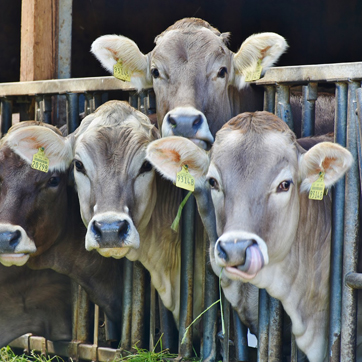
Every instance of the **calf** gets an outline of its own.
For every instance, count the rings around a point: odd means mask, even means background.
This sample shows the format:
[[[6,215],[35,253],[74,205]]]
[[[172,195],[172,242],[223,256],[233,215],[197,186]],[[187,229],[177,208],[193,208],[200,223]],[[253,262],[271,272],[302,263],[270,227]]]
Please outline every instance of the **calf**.
[[[327,142],[319,143],[306,152],[298,144],[294,135],[284,122],[268,112],[243,113],[229,121],[218,133],[209,157],[188,140],[174,137],[156,141],[149,146],[147,157],[168,179],[173,180],[183,164],[189,165],[189,171],[195,178],[197,189],[207,193],[210,186],[216,218],[216,229],[212,224],[213,208],[206,209],[203,197],[196,195],[201,201],[201,217],[209,223],[208,228],[216,242],[211,244],[210,257],[213,268],[218,276],[222,269],[224,293],[234,307],[239,308],[238,291],[242,282],[247,282],[266,289],[270,295],[280,300],[292,323],[292,330],[299,348],[304,351],[311,362],[327,361],[327,334],[328,328],[331,215],[331,193],[319,201],[308,199],[308,193],[313,183],[323,176],[326,189],[330,187],[348,170],[352,163],[352,155],[341,146]]]
[[[122,276],[120,262],[115,260],[106,261],[96,252],[89,253],[84,248],[85,229],[80,216],[78,199],[71,180],[72,151],[70,141],[63,137],[55,127],[36,122],[30,121],[13,126],[0,143],[0,175],[1,179],[0,198],[0,262],[5,266],[26,264],[33,269],[44,269],[49,268],[69,276],[83,287],[89,295],[92,301],[100,306],[111,320],[120,323],[121,294]],[[32,167],[34,155],[40,152],[49,160],[49,169],[46,173]]]
[[[57,273],[51,270],[45,270],[37,271],[31,270],[25,266],[8,268],[0,264],[0,347],[5,346],[13,340],[26,333],[31,333],[35,335],[42,336],[53,341],[70,340],[72,336],[71,301],[70,295],[71,287],[70,279],[66,276]]]

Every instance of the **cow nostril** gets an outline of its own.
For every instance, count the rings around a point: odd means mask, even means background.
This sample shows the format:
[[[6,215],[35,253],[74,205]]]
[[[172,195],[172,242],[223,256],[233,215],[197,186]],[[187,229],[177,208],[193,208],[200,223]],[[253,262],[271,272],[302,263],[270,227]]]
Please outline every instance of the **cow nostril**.
[[[176,121],[173,117],[169,116],[168,121],[171,125],[173,129],[174,128],[177,126],[177,122]]]
[[[192,125],[193,127],[197,127],[201,126],[202,122],[202,118],[201,115],[198,115],[194,121]]]
[[[91,229],[94,234],[96,238],[100,238],[102,234],[101,227],[102,227],[101,223],[97,221],[93,221],[91,228]]]
[[[220,241],[217,245],[217,250],[219,258],[224,260],[226,261],[228,260],[228,256],[227,253],[220,243]]]
[[[124,220],[119,222],[118,234],[120,238],[124,238],[128,233],[129,227],[129,223],[126,221]]]
[[[16,232],[11,233],[12,235],[10,237],[9,242],[10,246],[15,247],[19,244],[21,235],[21,232],[18,230],[14,231]]]

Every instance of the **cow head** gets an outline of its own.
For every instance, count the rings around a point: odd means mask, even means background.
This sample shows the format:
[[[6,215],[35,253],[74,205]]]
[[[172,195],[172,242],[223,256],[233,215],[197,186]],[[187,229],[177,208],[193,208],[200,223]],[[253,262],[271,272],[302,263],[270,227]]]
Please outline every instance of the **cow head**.
[[[30,256],[36,256],[41,254],[51,246],[64,231],[67,202],[68,168],[72,160],[71,148],[59,131],[54,127],[37,122],[31,121],[21,123],[11,128],[6,136],[1,140],[0,149],[0,262],[6,266],[15,265],[20,266],[26,263]],[[34,155],[38,153],[40,148],[49,162],[49,170],[45,172],[31,168]]]
[[[131,83],[139,90],[146,87],[153,87],[156,95],[158,123],[163,137],[173,135],[182,136],[190,139],[203,148],[208,149],[213,142],[216,131],[233,115],[229,97],[229,87],[235,87],[239,90],[246,86],[246,76],[255,71],[258,66],[262,68],[263,72],[274,64],[285,50],[287,46],[285,39],[277,34],[273,33],[264,33],[253,35],[244,41],[237,53],[233,53],[227,46],[229,33],[221,33],[205,21],[194,18],[185,18],[175,23],[155,39],[156,46],[149,54],[144,55],[133,41],[123,36],[111,35],[102,36],[94,41],[91,50],[107,70],[113,73],[113,67],[117,62],[122,64],[123,69],[130,75]]]
[[[87,228],[86,241],[86,250],[96,249],[102,256],[120,258],[127,254],[127,258],[135,259],[138,251],[140,242],[138,230],[142,230],[149,222],[156,200],[156,192],[154,178],[154,172],[151,165],[145,158],[145,151],[148,143],[159,137],[157,131],[145,115],[137,111],[124,102],[116,101],[110,101],[98,108],[96,112],[86,117],[75,134],[74,149],[74,172],[76,185],[79,197],[82,219]]]
[[[352,163],[352,156],[348,151],[339,145],[327,142],[319,143],[306,152],[298,144],[294,135],[283,121],[268,112],[243,113],[229,121],[218,133],[208,159],[205,152],[202,168],[197,166],[201,161],[199,155],[183,160],[184,149],[191,155],[193,146],[189,140],[179,138],[178,147],[182,152],[175,150],[176,139],[172,138],[155,141],[148,148],[149,159],[162,174],[171,179],[175,179],[180,165],[186,162],[194,165],[193,177],[199,177],[198,181],[199,187],[210,188],[216,216],[216,226],[219,237],[210,250],[212,263],[215,272],[218,276],[222,267],[228,279],[240,280],[246,282],[254,279],[264,266],[277,263],[284,259],[289,252],[297,233],[300,220],[300,204],[302,199],[306,199],[312,184],[324,172],[325,187],[329,189],[348,169]],[[310,201],[317,204],[324,201]],[[204,170],[208,164],[207,174]]]

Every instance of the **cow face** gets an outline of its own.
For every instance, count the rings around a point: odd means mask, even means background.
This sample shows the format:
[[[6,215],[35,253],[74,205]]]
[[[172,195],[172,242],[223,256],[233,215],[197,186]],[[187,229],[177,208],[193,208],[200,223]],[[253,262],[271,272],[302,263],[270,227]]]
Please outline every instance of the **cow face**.
[[[210,188],[215,211],[218,239],[211,252],[212,267],[218,276],[224,267],[223,274],[230,279],[245,281],[252,281],[267,264],[276,264],[286,258],[296,237],[299,225],[300,214],[308,212],[300,207],[301,199],[305,199],[313,182],[317,180],[321,172],[325,173],[324,178],[326,189],[334,184],[346,171],[352,163],[352,155],[341,146],[327,142],[319,143],[306,152],[296,143],[295,137],[284,122],[268,112],[243,113],[230,121],[218,132],[209,159],[203,158],[204,165],[210,162],[207,175],[195,162],[193,174],[198,179],[199,187]],[[197,159],[200,163],[200,157],[184,160],[183,154],[175,150],[173,138],[153,142],[148,149],[149,159],[162,174],[172,180],[176,177],[177,169],[184,162],[191,163]],[[178,149],[188,149],[188,154],[192,156],[192,145],[186,140],[180,139]],[[317,203],[323,201],[311,201]]]
[[[86,250],[96,249],[102,256],[120,258],[126,255],[131,259],[136,258],[140,243],[138,231],[143,229],[149,222],[156,199],[156,192],[154,178],[154,172],[151,165],[145,158],[145,151],[147,144],[159,135],[145,116],[125,103],[126,102],[109,102],[98,108],[96,112],[85,119],[77,132],[74,147],[74,174],[79,197],[82,219],[87,228],[86,241]]]
[[[0,262],[6,266],[15,265],[20,266],[26,263],[30,256],[38,256],[48,249],[61,235],[64,230],[67,202],[68,168],[72,159],[71,148],[55,127],[45,126],[36,122],[23,122],[19,125],[12,128],[6,136],[2,139],[0,147],[0,177],[1,181],[0,194]],[[39,152],[39,148],[44,148],[44,154],[49,161],[49,172],[43,172],[31,167],[33,156]]]
[[[209,149],[214,140],[215,133],[232,115],[231,100],[229,96],[229,87],[235,87],[240,90],[246,85],[246,76],[261,67],[263,72],[274,64],[285,50],[287,45],[283,37],[273,33],[265,33],[254,35],[245,40],[239,51],[235,54],[227,48],[228,33],[221,33],[201,19],[186,18],[177,22],[155,39],[156,47],[147,55],[142,54],[135,43],[131,40],[122,36],[110,35],[103,36],[94,41],[91,50],[107,70],[113,73],[113,67],[117,62],[121,63],[124,70],[129,73],[133,85],[139,90],[143,88],[153,86],[156,95],[158,123],[163,137],[174,135],[186,137],[205,149]]]

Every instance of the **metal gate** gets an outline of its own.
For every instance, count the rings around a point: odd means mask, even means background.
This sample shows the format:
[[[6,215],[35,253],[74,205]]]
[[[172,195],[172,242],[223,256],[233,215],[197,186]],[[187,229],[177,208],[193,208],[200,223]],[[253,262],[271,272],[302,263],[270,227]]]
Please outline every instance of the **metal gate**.
[[[330,361],[354,361],[356,346],[357,289],[362,289],[362,274],[357,273],[360,230],[360,212],[362,153],[361,148],[362,126],[362,62],[339,64],[271,68],[255,85],[264,87],[264,109],[276,114],[293,129],[290,100],[290,89],[297,86],[302,88],[302,136],[313,135],[315,116],[315,102],[321,87],[328,86],[335,96],[335,141],[349,149],[355,160],[353,167],[333,189],[331,269],[331,292],[329,346]],[[79,124],[80,98],[84,104],[84,113],[89,114],[109,98],[107,92],[118,90],[129,92],[130,104],[147,114],[155,112],[155,104],[152,90],[146,90],[137,95],[130,86],[111,77],[72,79],[0,84],[1,114],[1,130],[4,135],[11,125],[13,108],[20,112],[20,121],[29,119],[28,105],[31,98],[35,98],[35,119],[50,123],[52,111],[52,96],[65,95],[68,131],[72,132]],[[95,323],[93,344],[83,343],[90,340],[84,328],[87,318],[98,318],[98,309],[96,308],[95,317],[82,313],[89,302],[80,287],[76,287],[73,296],[74,305],[73,322],[73,341],[69,343],[55,343],[28,334],[13,342],[11,346],[90,361],[106,361],[113,358],[123,349],[129,350],[139,335],[140,322],[137,308],[145,308],[145,272],[139,264],[124,260],[124,271],[126,280],[122,314],[124,318],[119,350],[98,346],[98,323]],[[283,311],[280,303],[261,289],[259,300],[259,328],[257,360],[261,362],[268,361],[282,361],[282,323]],[[226,335],[222,338],[223,350],[223,361],[252,361],[247,344],[246,329],[224,300],[224,317],[226,321]],[[192,289],[193,231],[186,227],[182,234],[182,265],[180,331],[179,342],[186,327],[192,319]],[[158,327],[165,333],[164,347],[171,347],[173,342],[169,313],[158,303],[156,292],[151,287],[150,302],[149,340],[148,347],[152,349],[156,341]],[[216,360],[217,307],[213,307],[203,317],[203,336],[198,354],[202,360]],[[204,282],[204,302],[205,308],[218,299],[217,279],[205,259]],[[194,225],[195,206],[189,201],[183,215],[185,225]],[[192,356],[192,337],[178,350],[183,357]],[[290,361],[299,361],[304,359],[292,340]],[[112,323],[106,320],[106,338],[112,339]],[[234,341],[235,348],[231,351],[229,338]],[[203,248],[207,250],[206,239]]]

